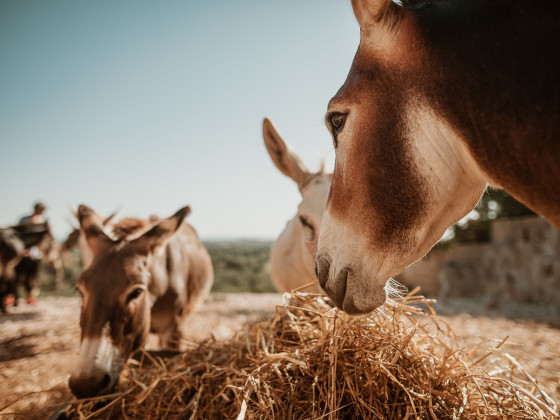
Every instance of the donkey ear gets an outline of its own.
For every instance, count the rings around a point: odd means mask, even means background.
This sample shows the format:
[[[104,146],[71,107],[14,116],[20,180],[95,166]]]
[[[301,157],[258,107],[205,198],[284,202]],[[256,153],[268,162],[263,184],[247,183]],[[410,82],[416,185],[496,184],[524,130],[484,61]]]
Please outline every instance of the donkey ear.
[[[106,218],[102,221],[102,225],[105,226],[106,226],[112,221],[119,211],[119,209],[116,210]]]
[[[178,230],[185,217],[192,211],[188,205],[179,210],[169,218],[163,219],[157,224],[145,233],[133,241],[131,245],[137,246],[146,252],[152,251],[157,247],[161,245]]]
[[[299,185],[301,185],[309,175],[309,171],[299,158],[286,144],[278,133],[270,120],[265,118],[263,122],[263,134],[264,142],[268,152],[271,157],[274,164],[283,174],[291,178]]]
[[[351,0],[352,5],[355,16],[362,30],[369,33],[370,28],[383,20],[386,16],[391,5],[391,0]]]
[[[87,243],[92,252],[95,256],[115,243],[103,230],[103,218],[92,210],[92,209],[84,205],[80,205],[76,214],[80,224],[80,226],[85,235]]]

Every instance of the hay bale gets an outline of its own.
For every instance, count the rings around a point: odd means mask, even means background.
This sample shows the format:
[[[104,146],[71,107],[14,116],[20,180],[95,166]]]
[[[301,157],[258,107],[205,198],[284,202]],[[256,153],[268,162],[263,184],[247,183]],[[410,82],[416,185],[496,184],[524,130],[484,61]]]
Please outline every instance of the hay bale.
[[[415,418],[490,418],[537,419],[558,417],[557,406],[512,357],[503,356],[501,365],[494,363],[492,374],[479,367],[481,361],[498,352],[503,340],[493,349],[482,350],[482,345],[468,351],[459,347],[452,329],[438,318],[426,298],[410,295],[399,302],[392,301],[376,314],[365,317],[350,317],[334,308],[321,296],[297,293],[293,298],[300,301],[299,305],[278,307],[276,317],[267,322],[248,326],[229,341],[208,340],[179,356],[168,360],[154,359],[146,352],[140,362],[131,361],[121,380],[117,395],[73,402],[65,414],[70,418],[209,418],[266,419],[373,418],[392,419]]]

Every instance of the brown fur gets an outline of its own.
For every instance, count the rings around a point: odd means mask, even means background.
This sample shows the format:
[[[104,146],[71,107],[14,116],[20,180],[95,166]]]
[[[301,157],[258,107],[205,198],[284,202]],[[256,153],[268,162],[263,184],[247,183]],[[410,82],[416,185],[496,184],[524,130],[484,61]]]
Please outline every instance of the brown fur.
[[[114,223],[110,223],[116,214],[116,212],[103,220],[101,228],[97,225],[92,228],[94,231],[100,228],[104,232],[111,238],[115,240],[121,240],[137,234],[156,223],[159,220],[152,215],[149,220],[135,218],[124,218]],[[80,247],[82,266],[83,270],[87,269],[91,263],[92,259],[91,251],[86,243],[85,235],[82,228],[79,227],[72,230],[62,245],[61,252],[66,252],[73,248]],[[77,212],[76,217],[78,218]]]
[[[333,213],[349,219],[354,223],[359,223],[364,214],[371,214],[367,224],[374,225],[370,228],[371,240],[377,247],[381,246],[386,249],[402,244],[405,239],[405,234],[425,212],[426,198],[421,179],[412,163],[404,129],[404,115],[399,114],[404,99],[398,88],[402,86],[397,75],[392,75],[388,68],[378,67],[373,69],[369,66],[368,70],[376,76],[356,79],[344,85],[331,102],[345,103],[348,99],[361,108],[366,109],[367,113],[353,115],[353,123],[360,128],[355,136],[361,140],[352,143],[339,145],[339,149],[344,149],[345,159],[351,163],[342,170],[336,163],[334,172],[328,207]],[[355,60],[351,71],[363,75],[363,63],[359,60]],[[368,94],[373,91],[375,95]]]
[[[417,22],[421,37],[425,39],[427,52],[431,60],[426,65],[432,76],[422,85],[422,94],[432,103],[438,105],[438,111],[462,133],[472,153],[489,178],[490,183],[501,187],[538,213],[560,228],[560,112],[560,84],[558,80],[560,73],[560,30],[558,26],[560,15],[560,3],[553,1],[536,1],[528,3],[521,1],[477,1],[469,7],[464,5],[456,10],[441,11],[437,16],[430,16],[429,9],[418,15]],[[455,23],[450,28],[449,20]],[[464,36],[469,42],[461,41]]]
[[[116,223],[111,226],[113,235],[117,239],[121,238],[125,238],[129,236],[133,235],[153,224],[150,220],[139,219],[137,218],[123,218]]]
[[[199,240],[195,230],[182,220],[190,210],[186,208],[180,210],[173,216],[163,220],[137,238],[122,236],[117,239],[110,239],[104,232],[94,212],[85,206],[80,206],[79,213],[81,226],[91,248],[95,249],[93,263],[80,277],[77,286],[83,296],[81,319],[82,339],[101,339],[104,329],[109,326],[111,344],[118,349],[122,360],[126,360],[132,352],[143,345],[150,331],[159,334],[162,347],[179,348],[184,332],[185,320],[209,293],[213,277],[213,272],[210,256]],[[122,365],[118,365],[103,373],[80,365],[69,381],[71,389],[77,396],[89,396],[109,392],[115,385]],[[128,219],[120,227],[129,228],[149,225]],[[108,381],[102,379],[108,375],[112,378]]]
[[[364,112],[354,124],[359,126],[358,142],[349,145],[345,153],[351,164],[346,175],[335,169],[329,204],[331,211],[341,217],[353,219],[352,213],[370,214],[372,241],[378,246],[400,240],[399,232],[405,231],[422,219],[427,197],[420,178],[409,157],[402,103],[407,97],[416,96],[433,106],[462,133],[478,163],[489,176],[489,181],[504,188],[555,224],[560,227],[560,144],[558,137],[560,125],[560,90],[555,80],[560,72],[560,59],[549,56],[558,49],[557,2],[540,2],[525,6],[520,2],[513,6],[500,2],[481,1],[456,7],[437,5],[414,13],[391,4],[387,13],[399,15],[400,34],[394,35],[407,53],[405,62],[397,62],[372,48],[375,38],[363,38],[346,82],[332,101],[351,101]],[[538,9],[531,18],[526,18],[527,9]],[[544,24],[545,28],[555,27],[554,31],[545,33],[539,26]],[[355,223],[363,218],[355,216]]]
[[[372,311],[379,302],[379,290],[384,282],[427,252],[440,237],[447,226],[467,214],[475,205],[487,183],[503,188],[560,228],[560,60],[560,3],[552,0],[538,0],[530,3],[520,0],[458,0],[418,2],[419,8],[412,10],[381,0],[353,0],[352,4],[361,29],[360,43],[346,82],[329,104],[328,124],[332,115],[345,118],[342,128],[331,127],[335,137],[336,161],[326,214],[329,223],[323,225],[317,267],[320,282],[338,304],[354,313]],[[359,242],[361,248],[346,252],[335,242],[342,241],[349,246]],[[421,153],[439,154],[440,160],[433,166]],[[439,175],[448,174],[442,167],[452,169],[452,180]],[[369,293],[376,294],[375,298],[362,298]],[[434,142],[426,141],[426,132]],[[447,147],[444,154],[438,147]],[[426,143],[414,143],[420,138]]]

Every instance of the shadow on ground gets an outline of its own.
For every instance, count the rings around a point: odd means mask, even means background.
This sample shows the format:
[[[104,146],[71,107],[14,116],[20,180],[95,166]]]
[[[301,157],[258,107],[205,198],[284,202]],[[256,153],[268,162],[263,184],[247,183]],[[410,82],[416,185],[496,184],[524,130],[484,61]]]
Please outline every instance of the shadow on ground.
[[[474,317],[486,317],[492,319],[509,319],[515,321],[527,321],[540,323],[556,329],[560,329],[560,306],[535,303],[526,303],[502,301],[495,299],[470,299],[448,298],[439,298],[434,306],[437,313],[444,316],[463,315]]]
[[[38,315],[39,315],[37,311],[32,311],[34,312],[13,313],[9,313],[9,312],[6,314],[0,315],[0,325],[5,323],[8,322],[22,322],[29,321],[38,317]]]
[[[39,336],[36,334],[26,334],[28,335],[23,335],[0,342],[0,362],[6,362],[31,357],[36,355],[36,346],[30,343],[29,340]]]

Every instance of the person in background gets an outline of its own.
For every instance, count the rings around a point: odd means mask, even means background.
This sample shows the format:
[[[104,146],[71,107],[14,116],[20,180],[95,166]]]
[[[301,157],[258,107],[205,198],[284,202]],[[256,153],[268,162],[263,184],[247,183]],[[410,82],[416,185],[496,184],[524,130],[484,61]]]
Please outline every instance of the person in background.
[[[34,210],[33,214],[21,218],[18,224],[21,225],[37,225],[47,223],[47,222],[44,216],[44,213],[46,209],[46,205],[41,202],[37,202],[34,206]]]
[[[34,205],[34,210],[31,215],[22,217],[19,221],[18,226],[23,234],[23,236],[43,231],[50,232],[50,227],[44,214],[47,208],[43,202],[36,202]],[[33,260],[39,260],[44,256],[37,246],[26,246],[23,256],[31,258]]]
[[[35,202],[33,214],[21,218],[18,224],[15,228],[19,233],[25,247],[22,258],[15,269],[17,278],[14,287],[14,295],[13,302],[17,305],[17,284],[23,284],[27,293],[27,303],[32,304],[36,303],[36,295],[38,294],[39,270],[39,263],[43,260],[44,254],[40,244],[45,235],[50,235],[50,227],[44,213],[47,207],[43,202]],[[8,303],[12,300],[8,298]]]

